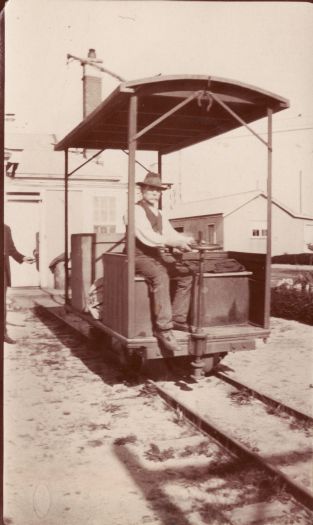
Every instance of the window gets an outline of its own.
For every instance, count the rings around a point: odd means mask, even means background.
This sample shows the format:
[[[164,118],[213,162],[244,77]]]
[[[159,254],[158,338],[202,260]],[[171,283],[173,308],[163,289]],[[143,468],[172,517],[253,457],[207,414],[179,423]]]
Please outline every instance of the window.
[[[177,232],[182,233],[184,232],[184,227],[176,227],[174,228]]]
[[[216,244],[216,237],[215,224],[209,224],[208,227],[208,243],[211,244]]]
[[[252,229],[252,237],[255,238],[263,238],[267,237],[267,229]]]
[[[116,200],[113,196],[93,196],[93,228],[95,233],[103,234],[112,233],[116,233]]]

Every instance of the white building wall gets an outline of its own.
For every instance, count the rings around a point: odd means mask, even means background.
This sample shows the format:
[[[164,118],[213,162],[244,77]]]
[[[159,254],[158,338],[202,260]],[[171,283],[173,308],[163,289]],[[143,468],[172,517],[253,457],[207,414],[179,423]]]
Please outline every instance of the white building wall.
[[[252,233],[253,229],[258,229],[261,233],[262,229],[267,229],[267,202],[264,197],[259,196],[224,218],[224,249],[256,253],[266,253],[266,236],[253,237]],[[311,226],[313,226],[313,221],[293,217],[284,210],[273,204],[272,209],[272,255],[278,255],[286,253],[301,253],[308,251],[306,243],[311,234]]]
[[[41,260],[40,270],[41,276],[41,286],[46,287],[53,287],[54,281],[53,273],[49,269],[49,265],[54,258],[64,253],[64,191],[61,189],[47,189],[45,193],[44,208],[44,215],[43,219],[45,226],[45,230],[43,235],[40,240],[41,249],[44,253],[44,257]],[[69,230],[70,234],[80,230],[82,226],[82,190],[73,190],[69,192],[69,203],[70,207],[69,220]]]
[[[266,238],[256,237],[252,237],[252,229],[266,229],[266,201],[263,197],[258,197],[243,206],[229,215],[224,217],[224,250],[231,250],[256,253],[266,253]]]
[[[36,246],[35,240],[37,231],[39,233],[40,243],[39,250],[40,267],[39,274],[34,265],[16,265],[16,269],[12,260],[12,275],[15,286],[29,286],[54,287],[54,277],[48,266],[53,259],[64,252],[64,185],[62,180],[36,180],[32,179],[24,181],[7,179],[6,184],[6,192],[38,192],[37,203],[32,196],[14,196],[15,201],[6,204],[5,216],[15,234],[15,239],[20,251],[26,250],[27,255],[32,255],[32,251]],[[113,220],[117,233],[125,232],[124,218],[126,211],[126,201],[127,197],[125,184],[103,182],[99,180],[88,181],[81,181],[70,181],[69,186],[69,247],[71,233],[92,233],[94,213],[93,206],[93,197],[104,195],[115,200]],[[36,208],[38,212],[38,219],[35,224],[29,222],[31,218],[22,213],[22,207],[21,198],[27,199],[27,209],[31,211]],[[24,246],[17,234],[24,231],[32,238],[31,247]],[[17,276],[17,269],[22,274]],[[32,275],[28,276],[31,270]]]
[[[71,244],[71,235],[75,233],[93,233],[93,219],[94,215],[93,202],[93,196],[106,196],[115,199],[115,218],[114,223],[116,228],[116,232],[123,232],[125,229],[123,218],[125,214],[126,194],[125,190],[120,187],[114,188],[99,186],[92,184],[92,187],[73,187],[69,189],[69,219],[68,223],[69,235],[69,251]],[[53,287],[54,281],[53,273],[49,269],[49,265],[53,259],[64,252],[64,192],[63,188],[55,189],[50,188],[45,191],[44,214],[45,232],[42,240],[43,244],[42,249],[44,255],[41,266],[41,286],[46,287]]]
[[[309,221],[301,218],[294,218],[281,209],[276,206],[273,206],[273,220],[272,249],[272,255],[278,255],[288,253],[292,254],[305,252],[309,251],[306,245],[306,226],[313,226],[313,220]]]

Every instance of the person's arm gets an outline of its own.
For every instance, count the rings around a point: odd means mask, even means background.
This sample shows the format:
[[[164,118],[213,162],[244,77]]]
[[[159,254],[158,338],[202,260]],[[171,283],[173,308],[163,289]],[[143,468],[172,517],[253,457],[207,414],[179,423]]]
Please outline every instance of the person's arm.
[[[162,215],[162,220],[163,234],[154,231],[149,220],[148,219],[144,210],[141,206],[135,205],[135,235],[142,243],[148,246],[155,247],[169,246],[186,250],[190,250],[189,245],[193,240],[193,239],[178,232],[172,227],[167,218]]]
[[[162,214],[163,236],[165,239],[165,244],[172,247],[176,247],[185,250],[190,250],[190,244],[194,242],[193,237],[185,235],[182,233],[176,231],[171,224],[167,218]]]
[[[11,232],[11,230],[7,225],[5,228],[5,251],[7,255],[11,257],[17,262],[20,264],[22,263],[25,256],[18,251],[15,246],[13,240]]]
[[[16,248],[14,244],[11,232],[11,230],[8,226],[7,229],[6,234],[7,238],[5,244],[6,244],[5,249],[7,255],[11,256],[14,260],[20,264],[24,262],[29,263],[27,264],[32,264],[35,260],[34,258],[26,256],[20,253]]]

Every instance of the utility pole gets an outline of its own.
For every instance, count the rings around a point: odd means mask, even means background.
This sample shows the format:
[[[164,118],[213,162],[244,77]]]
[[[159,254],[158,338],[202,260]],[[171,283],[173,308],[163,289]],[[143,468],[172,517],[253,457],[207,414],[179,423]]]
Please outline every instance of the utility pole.
[[[95,49],[89,49],[87,58],[82,58],[71,54],[67,54],[67,63],[72,60],[78,60],[83,68],[83,119],[95,108],[90,109],[92,106],[92,100],[90,107],[89,85],[93,85],[94,90],[98,91],[101,90],[101,81],[99,77],[92,73],[92,69],[95,69],[111,76],[121,82],[125,80],[121,77],[115,73],[102,66],[103,61],[101,59],[97,59]]]
[[[299,175],[299,213],[302,214],[302,208],[303,210],[302,201],[302,170],[300,170]]]
[[[78,57],[71,54],[67,54],[67,62],[74,60],[79,61],[83,69],[83,75],[82,79],[83,85],[83,120],[102,102],[102,80],[97,71],[105,73],[121,81],[125,80],[123,78],[107,69],[102,66],[103,61],[97,58],[95,49],[90,48],[88,52],[87,58]],[[87,157],[87,150],[83,149],[83,156]]]

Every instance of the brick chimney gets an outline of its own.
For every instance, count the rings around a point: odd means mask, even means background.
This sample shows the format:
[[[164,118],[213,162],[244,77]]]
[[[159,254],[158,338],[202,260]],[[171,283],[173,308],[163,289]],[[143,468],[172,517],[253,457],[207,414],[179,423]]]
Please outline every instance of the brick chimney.
[[[83,118],[90,114],[102,101],[101,82],[101,78],[97,69],[88,64],[83,64],[83,79],[82,77],[83,85]],[[102,60],[97,59],[95,49],[89,49],[87,57],[89,61],[99,65],[102,64]]]

